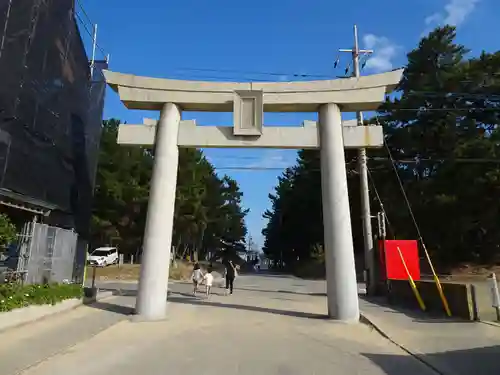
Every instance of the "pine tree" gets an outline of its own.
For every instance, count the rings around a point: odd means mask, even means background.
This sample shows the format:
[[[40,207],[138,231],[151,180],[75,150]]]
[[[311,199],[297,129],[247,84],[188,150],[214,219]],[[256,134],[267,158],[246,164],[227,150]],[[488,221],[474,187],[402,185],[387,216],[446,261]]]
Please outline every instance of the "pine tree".
[[[496,260],[500,255],[500,168],[500,134],[500,51],[492,54],[484,52],[477,58],[468,58],[468,48],[455,42],[456,28],[446,26],[435,30],[421,40],[418,47],[408,53],[408,63],[395,96],[386,100],[371,123],[382,124],[386,137],[386,148],[369,151],[370,180],[375,184],[371,186],[372,214],[380,209],[379,194],[389,220],[388,235],[403,239],[418,239],[420,233],[435,261],[444,269],[461,262],[480,262]],[[295,167],[287,170],[279,180],[275,193],[270,196],[272,208],[263,215],[270,221],[263,232],[265,236],[265,251],[269,258],[295,262],[299,253],[299,262],[303,265],[316,256],[318,247],[322,245],[321,190],[318,151],[301,151]],[[362,251],[362,236],[359,203],[359,177],[356,172],[354,152],[347,151],[346,155],[355,251]],[[410,214],[402,190],[407,195],[417,226]],[[389,155],[395,160],[394,168]]]
[[[243,248],[246,231],[244,218],[248,211],[242,209],[241,194],[237,182],[226,176],[219,178],[213,166],[198,149],[181,149],[179,153],[179,164],[174,221],[173,243],[178,256],[191,256],[203,258],[209,251],[213,252]],[[113,119],[104,122],[96,184],[92,223],[92,246],[100,246],[111,243],[119,246],[121,252],[135,254],[141,249],[146,218],[150,183],[154,158],[153,151],[143,147],[125,147],[117,144],[116,140],[119,121]]]

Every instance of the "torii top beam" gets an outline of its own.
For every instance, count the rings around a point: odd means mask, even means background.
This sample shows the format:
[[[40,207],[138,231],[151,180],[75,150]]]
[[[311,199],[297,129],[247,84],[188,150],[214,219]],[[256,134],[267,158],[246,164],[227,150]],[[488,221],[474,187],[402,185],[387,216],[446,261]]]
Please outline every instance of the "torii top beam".
[[[339,105],[342,111],[347,112],[376,110],[385,99],[385,95],[394,90],[401,78],[403,69],[385,73],[353,78],[311,81],[250,83],[193,81],[153,78],[120,73],[107,70],[103,71],[107,82],[119,95],[122,102],[128,109],[160,110],[164,104],[170,102],[178,104],[185,111],[198,111],[229,112],[233,111],[234,93],[238,91],[262,91],[264,112],[317,112],[321,104],[332,103]]]

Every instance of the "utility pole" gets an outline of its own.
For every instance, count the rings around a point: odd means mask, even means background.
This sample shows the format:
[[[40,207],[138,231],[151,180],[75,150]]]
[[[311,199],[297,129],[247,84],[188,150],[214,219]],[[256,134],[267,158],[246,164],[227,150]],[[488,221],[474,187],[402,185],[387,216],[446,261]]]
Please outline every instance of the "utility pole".
[[[375,264],[374,249],[372,231],[369,195],[368,175],[366,149],[362,148],[358,150],[358,166],[360,178],[362,213],[364,244],[365,272],[365,277],[367,294],[374,295],[376,288],[376,279]],[[359,58],[360,54],[372,54],[374,50],[360,50],[359,47],[357,26],[354,25],[354,49],[340,49],[339,52],[347,52],[352,54],[353,72],[353,76],[357,78],[360,77]],[[358,127],[363,125],[363,113],[358,111],[357,116]]]

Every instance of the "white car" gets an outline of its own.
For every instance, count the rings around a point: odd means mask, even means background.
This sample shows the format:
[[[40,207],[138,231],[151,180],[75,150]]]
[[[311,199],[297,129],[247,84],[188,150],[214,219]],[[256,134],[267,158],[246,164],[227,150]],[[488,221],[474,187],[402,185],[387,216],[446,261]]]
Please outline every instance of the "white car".
[[[89,255],[87,259],[90,265],[95,265],[100,267],[104,267],[109,265],[118,263],[119,256],[118,251],[116,247],[100,247],[92,251]]]

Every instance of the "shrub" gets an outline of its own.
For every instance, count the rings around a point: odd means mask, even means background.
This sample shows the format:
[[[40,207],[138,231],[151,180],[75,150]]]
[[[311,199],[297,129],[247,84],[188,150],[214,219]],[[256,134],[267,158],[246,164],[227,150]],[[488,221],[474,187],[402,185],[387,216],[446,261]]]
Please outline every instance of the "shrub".
[[[0,214],[0,248],[1,246],[0,252],[6,246],[12,242],[16,240],[17,231],[15,226],[10,220],[6,214]]]
[[[64,300],[83,297],[83,289],[81,285],[77,284],[56,284],[34,285],[29,285],[23,286],[17,283],[0,284],[0,312],[4,312],[19,308],[26,307],[32,305],[53,305]]]
[[[293,270],[294,275],[306,279],[324,279],[326,275],[325,262],[325,257],[324,248],[322,244],[315,244],[311,247],[310,252],[311,256],[310,259],[302,260],[294,265]]]
[[[298,277],[305,279],[324,279],[326,274],[325,263],[322,261],[312,259],[304,262],[302,262],[294,267],[293,274]]]

